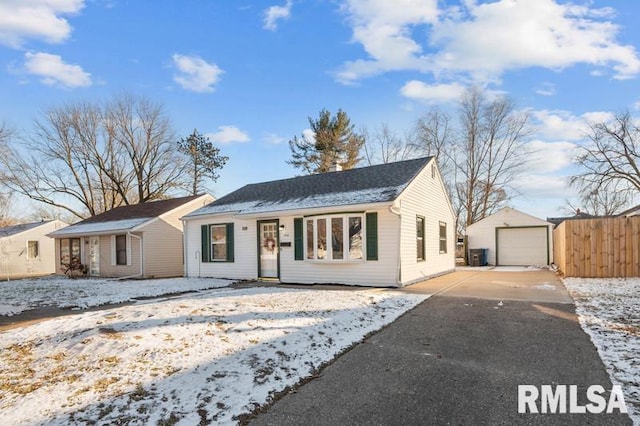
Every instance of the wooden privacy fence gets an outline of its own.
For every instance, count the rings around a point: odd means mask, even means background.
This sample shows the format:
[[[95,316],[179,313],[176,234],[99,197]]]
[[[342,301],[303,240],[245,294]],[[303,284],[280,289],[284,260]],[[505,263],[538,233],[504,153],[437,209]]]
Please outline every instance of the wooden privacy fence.
[[[578,277],[635,277],[640,276],[640,215],[626,218],[601,218],[574,220],[567,220],[563,222],[553,231],[554,249],[554,263],[565,276]]]

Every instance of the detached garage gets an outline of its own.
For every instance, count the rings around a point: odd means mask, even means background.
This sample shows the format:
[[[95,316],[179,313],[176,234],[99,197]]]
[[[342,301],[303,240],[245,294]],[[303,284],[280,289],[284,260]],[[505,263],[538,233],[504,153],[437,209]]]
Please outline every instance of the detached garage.
[[[492,265],[511,266],[548,265],[553,262],[553,247],[552,232],[553,224],[511,208],[504,208],[496,213],[467,227],[468,249],[488,249],[487,256],[487,264]]]

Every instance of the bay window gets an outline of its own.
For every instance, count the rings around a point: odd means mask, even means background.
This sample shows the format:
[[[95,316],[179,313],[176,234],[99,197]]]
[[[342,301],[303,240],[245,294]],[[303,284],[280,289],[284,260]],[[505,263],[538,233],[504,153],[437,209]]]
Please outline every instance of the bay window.
[[[358,261],[364,259],[363,250],[363,214],[345,214],[343,215],[331,215],[305,218],[306,227],[305,238],[306,259],[324,261]]]

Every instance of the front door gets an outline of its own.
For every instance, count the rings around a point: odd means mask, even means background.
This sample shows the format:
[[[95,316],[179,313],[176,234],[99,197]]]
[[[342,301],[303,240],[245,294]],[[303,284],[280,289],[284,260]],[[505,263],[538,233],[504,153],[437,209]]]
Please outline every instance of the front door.
[[[259,278],[279,278],[278,262],[279,250],[278,225],[278,221],[271,221],[267,222],[259,222]]]
[[[99,239],[101,238],[97,237],[90,237],[89,242],[89,251],[88,255],[89,261],[89,276],[99,276],[100,272],[99,263],[100,262],[99,255]]]

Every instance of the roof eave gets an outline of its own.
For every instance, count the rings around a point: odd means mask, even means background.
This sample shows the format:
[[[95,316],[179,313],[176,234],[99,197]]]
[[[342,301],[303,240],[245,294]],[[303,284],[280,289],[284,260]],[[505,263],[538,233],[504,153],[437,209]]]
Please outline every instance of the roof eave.
[[[210,217],[228,217],[228,216],[246,219],[258,219],[267,217],[282,216],[302,216],[310,214],[314,214],[333,213],[343,211],[355,211],[353,210],[363,211],[382,208],[392,206],[395,200],[392,200],[379,202],[354,204],[336,205],[316,207],[310,207],[295,209],[284,209],[245,213],[236,210],[232,211],[213,213],[206,213],[198,215],[186,216],[181,219],[184,221],[195,220]]]

